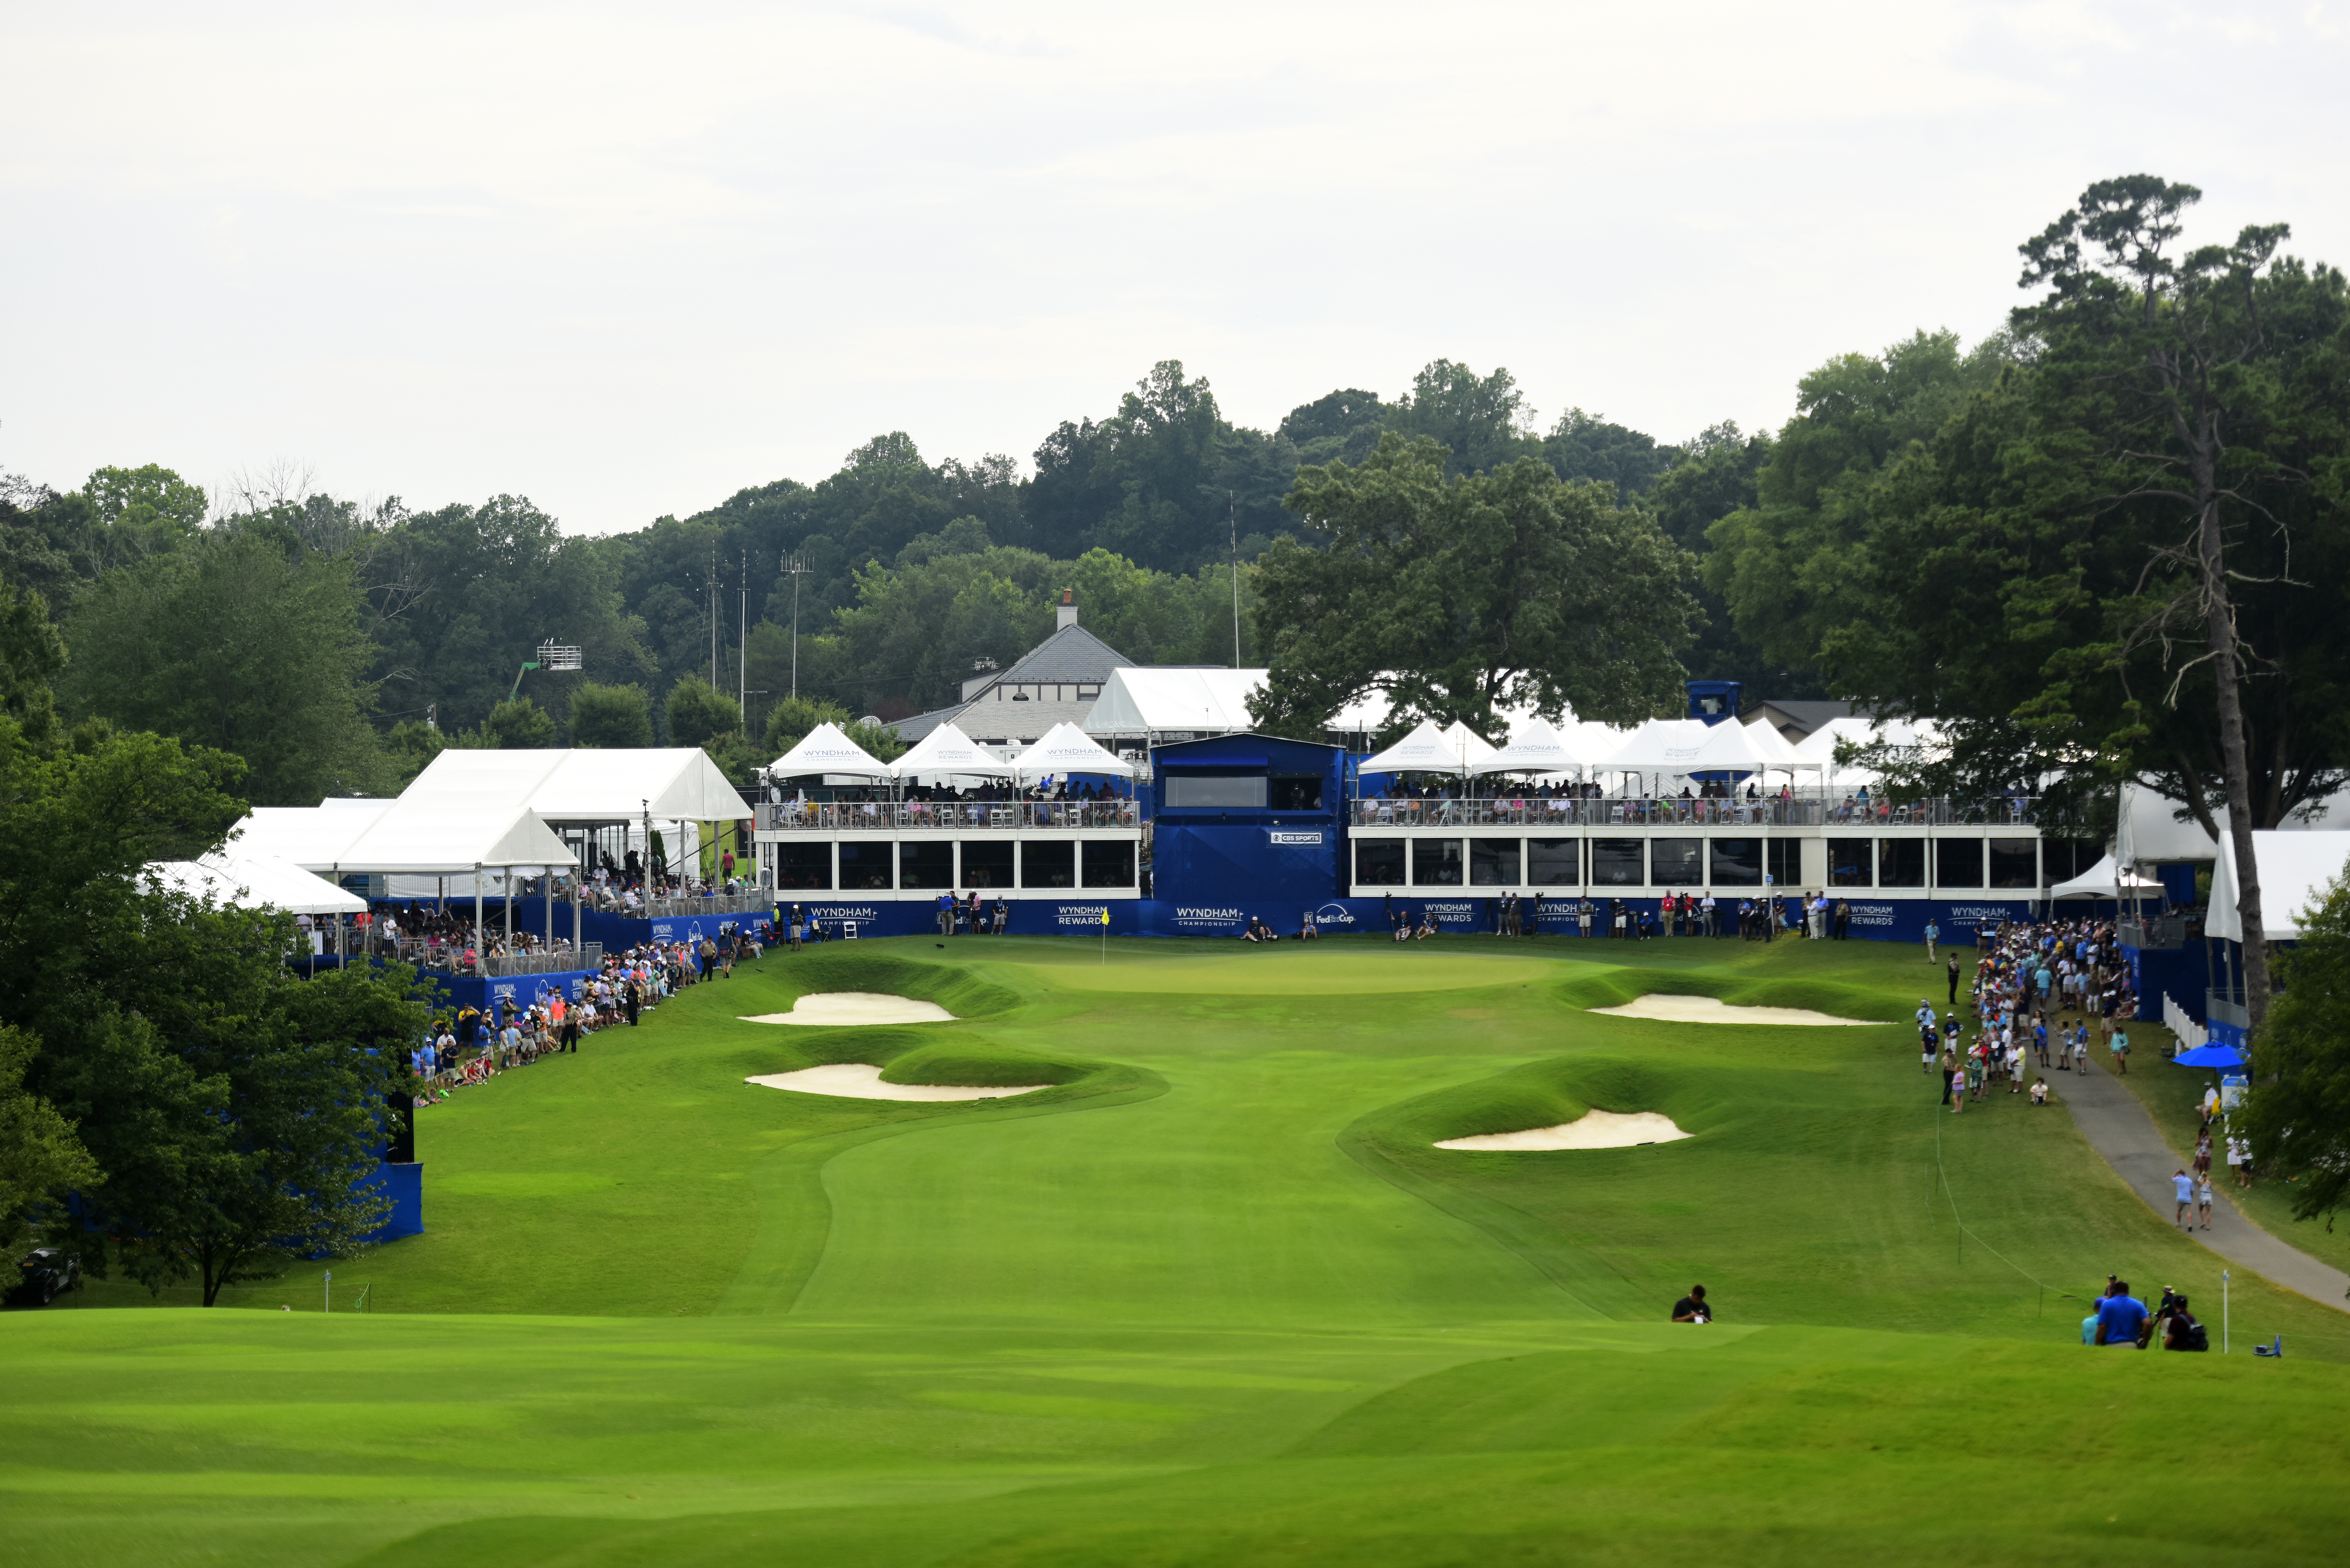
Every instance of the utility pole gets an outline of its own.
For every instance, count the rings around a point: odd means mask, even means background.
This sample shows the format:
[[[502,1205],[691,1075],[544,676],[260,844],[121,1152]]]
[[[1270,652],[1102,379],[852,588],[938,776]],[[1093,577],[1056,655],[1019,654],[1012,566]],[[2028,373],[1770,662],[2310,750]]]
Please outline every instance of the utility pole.
[[[1233,669],[1241,668],[1241,647],[1240,606],[1237,579],[1236,493],[1228,490],[1228,520],[1231,529],[1232,610],[1233,616],[1234,652]]]
[[[716,596],[718,583],[715,572],[715,556],[713,551],[710,559],[706,588],[711,636],[711,666],[710,683],[715,691],[717,680],[718,612]]]
[[[796,649],[799,632],[799,579],[810,570],[796,555],[786,555],[783,559],[781,571],[791,577],[793,584],[793,618],[791,678],[791,697],[796,699]]]
[[[747,549],[742,556],[741,607],[738,618],[738,708],[741,726],[747,731]]]

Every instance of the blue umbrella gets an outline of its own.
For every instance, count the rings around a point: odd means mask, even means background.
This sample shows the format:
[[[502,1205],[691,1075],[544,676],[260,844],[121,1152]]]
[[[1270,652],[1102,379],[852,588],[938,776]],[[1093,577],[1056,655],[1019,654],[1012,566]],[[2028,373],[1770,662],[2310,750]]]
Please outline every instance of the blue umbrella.
[[[2245,1065],[2244,1057],[2235,1048],[2221,1044],[2208,1044],[2181,1053],[2172,1058],[2176,1064],[2210,1068],[2240,1068]]]

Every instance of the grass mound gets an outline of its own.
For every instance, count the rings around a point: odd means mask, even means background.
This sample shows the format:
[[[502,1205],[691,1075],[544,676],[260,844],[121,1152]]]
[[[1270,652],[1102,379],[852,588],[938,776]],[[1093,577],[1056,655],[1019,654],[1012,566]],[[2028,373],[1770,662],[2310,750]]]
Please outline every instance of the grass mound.
[[[879,942],[858,941],[803,950],[799,954],[772,953],[761,961],[761,973],[792,999],[807,994],[850,991],[886,993],[935,1002],[960,1020],[1000,1015],[1020,1004],[1020,995],[1006,987],[977,978],[965,967],[951,963],[920,961]]]
[[[1557,987],[1557,997],[1568,1006],[1586,1010],[1621,1006],[1651,993],[1708,996],[1731,1005],[1803,1009],[1867,1022],[1903,1022],[1909,1014],[1891,1007],[1882,988],[1861,986],[1812,975],[1762,975],[1695,968],[1608,968],[1573,976]]]

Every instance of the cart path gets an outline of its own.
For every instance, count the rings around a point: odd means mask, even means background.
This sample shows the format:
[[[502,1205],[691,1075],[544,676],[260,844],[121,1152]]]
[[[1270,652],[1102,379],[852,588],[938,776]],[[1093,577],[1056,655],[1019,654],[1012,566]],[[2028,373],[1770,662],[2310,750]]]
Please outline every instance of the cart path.
[[[2079,1130],[2122,1179],[2163,1220],[2173,1223],[2175,1206],[2171,1179],[2183,1162],[2166,1143],[2146,1106],[2095,1063],[2086,1075],[2068,1074],[2057,1086]],[[2321,1303],[2350,1314],[2350,1275],[2294,1248],[2245,1217],[2230,1198],[2221,1171],[2215,1169],[2212,1230],[2188,1231],[2192,1239],[2226,1260]]]

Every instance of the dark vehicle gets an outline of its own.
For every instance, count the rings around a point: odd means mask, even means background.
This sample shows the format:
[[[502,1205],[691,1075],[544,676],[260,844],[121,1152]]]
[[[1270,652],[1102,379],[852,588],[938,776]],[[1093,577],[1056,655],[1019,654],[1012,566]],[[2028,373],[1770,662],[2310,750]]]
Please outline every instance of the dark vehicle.
[[[34,1250],[20,1262],[21,1276],[7,1292],[8,1301],[48,1305],[58,1293],[77,1288],[79,1283],[78,1257],[59,1249],[44,1247]]]

